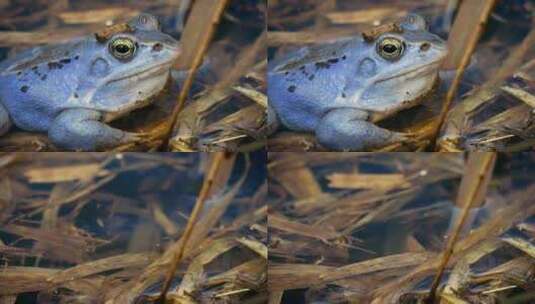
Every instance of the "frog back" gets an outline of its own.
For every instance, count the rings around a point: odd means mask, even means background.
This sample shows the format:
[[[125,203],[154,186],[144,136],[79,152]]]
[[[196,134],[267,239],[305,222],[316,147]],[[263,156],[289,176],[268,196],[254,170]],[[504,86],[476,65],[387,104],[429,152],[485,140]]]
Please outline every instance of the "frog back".
[[[11,99],[20,100],[33,100],[41,102],[46,106],[62,108],[77,106],[76,103],[68,103],[64,98],[72,93],[85,73],[86,69],[83,59],[84,55],[83,49],[86,44],[85,40],[75,40],[67,43],[50,46],[35,47],[24,51],[12,58],[4,62],[0,67],[0,76],[4,79],[3,83],[12,91],[12,95]]]
[[[357,63],[360,48],[363,46],[360,37],[350,37],[332,43],[310,46],[299,49],[278,60],[273,61],[270,65],[268,75],[268,94],[271,102],[277,113],[290,112],[292,107],[299,105],[315,115],[320,115],[329,109],[344,106],[343,101],[335,101],[337,96],[341,96],[348,79],[356,76]]]
[[[0,64],[0,98],[19,127],[29,130],[44,131],[58,113],[65,109],[79,106],[68,102],[67,98],[71,95],[79,80],[79,76],[83,71],[83,65],[79,51],[84,41],[76,40],[68,43],[51,46],[37,47],[23,51]]]

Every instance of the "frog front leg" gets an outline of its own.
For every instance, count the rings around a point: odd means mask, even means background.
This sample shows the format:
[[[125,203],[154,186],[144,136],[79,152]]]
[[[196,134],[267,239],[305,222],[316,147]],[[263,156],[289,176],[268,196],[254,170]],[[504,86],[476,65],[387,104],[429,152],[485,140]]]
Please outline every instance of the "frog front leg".
[[[101,121],[103,117],[102,113],[98,111],[86,109],[69,109],[60,113],[53,121],[48,131],[48,136],[54,144],[63,148],[74,150],[93,151],[106,149],[115,147],[121,144],[132,142],[140,139],[139,135],[133,133],[129,133],[109,126]]]
[[[3,135],[8,132],[12,124],[12,122],[8,112],[6,108],[0,102],[0,136]]]
[[[371,149],[384,146],[391,143],[403,141],[407,138],[404,134],[390,131],[379,127],[368,121],[369,117],[368,112],[362,110],[351,108],[338,108],[327,112],[321,119],[315,130],[317,139],[321,145],[331,149],[340,150],[367,151]]]

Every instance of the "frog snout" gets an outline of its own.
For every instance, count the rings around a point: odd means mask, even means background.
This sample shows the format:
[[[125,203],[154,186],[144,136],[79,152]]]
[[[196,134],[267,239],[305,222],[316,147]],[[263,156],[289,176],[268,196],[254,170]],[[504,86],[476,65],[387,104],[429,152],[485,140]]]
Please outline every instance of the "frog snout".
[[[441,50],[445,50],[447,49],[447,45],[445,41],[438,36],[437,35],[433,35],[431,40],[428,42],[435,48]]]
[[[424,42],[420,44],[419,49],[421,52],[434,51],[432,50],[436,51],[441,52],[446,50],[447,48],[446,44],[442,43],[434,43]]]
[[[427,39],[419,44],[419,51],[420,55],[433,58],[442,58],[446,56],[447,52],[447,45],[444,40],[437,36],[433,35],[434,37]]]
[[[160,56],[170,57],[175,58],[179,56],[181,52],[181,50],[180,45],[178,41],[169,36],[164,39],[162,39],[159,41],[152,44],[151,48],[151,52],[153,55]]]
[[[171,37],[167,37],[162,41],[161,45],[162,44],[166,47],[170,49],[170,50],[177,51],[179,50],[179,42],[173,38]]]

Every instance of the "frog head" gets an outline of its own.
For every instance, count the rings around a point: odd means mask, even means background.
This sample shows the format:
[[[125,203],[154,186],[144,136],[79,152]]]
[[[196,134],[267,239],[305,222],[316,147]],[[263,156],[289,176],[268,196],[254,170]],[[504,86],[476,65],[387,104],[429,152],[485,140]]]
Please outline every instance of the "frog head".
[[[124,112],[140,106],[143,101],[161,91],[167,80],[171,66],[180,53],[178,42],[172,37],[160,31],[159,21],[153,16],[148,14],[142,14],[125,24],[121,24],[107,29],[100,32],[80,46],[81,50],[80,61],[85,62],[88,70],[80,81],[79,86],[70,98],[79,98],[79,102],[104,111],[115,112]]]
[[[359,88],[348,94],[362,105],[372,110],[384,111],[390,109],[403,108],[403,104],[409,104],[429,91],[437,79],[438,71],[441,62],[447,54],[447,49],[444,41],[438,36],[427,31],[425,19],[417,15],[409,15],[404,20],[371,35],[363,35],[364,47],[357,63],[357,76],[355,80],[349,80],[347,87],[355,87]],[[358,80],[358,84],[351,83]]]

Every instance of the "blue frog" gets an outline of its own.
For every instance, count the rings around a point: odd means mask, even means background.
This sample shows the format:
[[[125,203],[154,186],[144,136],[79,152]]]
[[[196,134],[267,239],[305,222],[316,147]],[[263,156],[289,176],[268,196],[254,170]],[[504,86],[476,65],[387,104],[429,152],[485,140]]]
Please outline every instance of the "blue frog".
[[[296,131],[313,132],[321,146],[335,150],[366,151],[389,144],[406,140],[410,135],[378,127],[375,123],[402,110],[419,104],[436,83],[440,64],[447,54],[445,42],[439,37],[429,32],[424,19],[418,15],[411,14],[398,22],[383,26],[365,33],[361,36],[341,39],[331,43],[304,47],[290,53],[279,60],[271,61],[268,71],[268,91],[270,119],[281,123],[289,129]]]
[[[163,89],[167,81],[172,64],[180,53],[179,43],[172,37],[162,32],[157,18],[148,14],[142,14],[127,23],[111,27],[98,33],[75,39],[61,44],[41,46],[24,51],[0,63],[0,135],[5,134],[13,124],[23,130],[39,132],[47,132],[49,139],[59,148],[71,150],[104,150],[126,143],[138,141],[142,138],[141,134],[131,133],[110,127],[107,123],[136,109],[150,104],[151,98]]]

